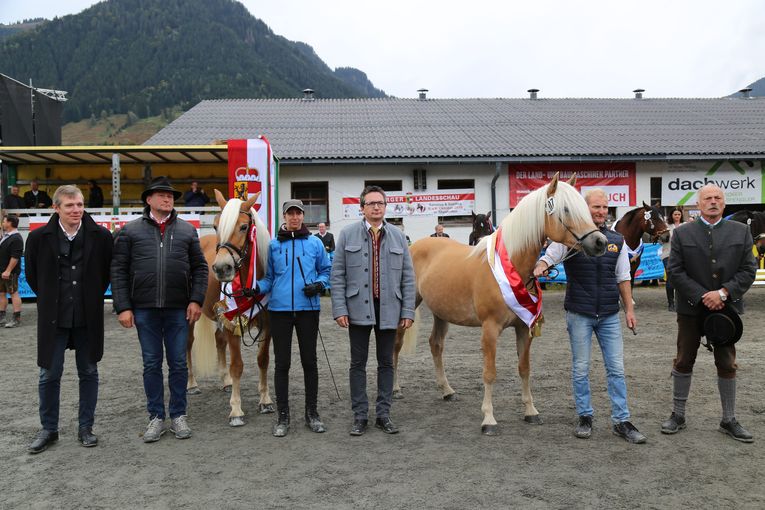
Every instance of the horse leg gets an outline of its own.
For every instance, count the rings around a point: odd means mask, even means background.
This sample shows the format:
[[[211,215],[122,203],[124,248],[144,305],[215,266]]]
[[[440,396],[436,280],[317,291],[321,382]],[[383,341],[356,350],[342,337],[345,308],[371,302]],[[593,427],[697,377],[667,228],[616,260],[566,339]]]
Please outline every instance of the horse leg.
[[[229,423],[232,427],[236,427],[244,425],[244,414],[241,407],[240,384],[243,371],[243,363],[240,345],[240,338],[232,334],[228,334],[228,343],[231,359],[230,370],[230,374],[232,381],[230,402],[231,410],[229,417]]]
[[[275,412],[274,405],[269,392],[268,378],[269,348],[271,341],[271,337],[269,333],[265,333],[263,339],[260,344],[257,356],[257,362],[259,370],[259,404],[258,408],[260,414],[267,414]]]
[[[227,364],[226,351],[228,345],[230,333],[218,330],[215,334],[218,366],[218,370],[220,375],[221,387],[224,392],[231,392],[232,382]]]
[[[194,340],[194,331],[193,326],[189,328],[187,344],[187,365],[188,369],[187,390],[187,395],[193,395],[200,394],[201,392],[195,379],[193,371],[192,360],[192,348]]]
[[[522,401],[525,407],[524,414],[524,420],[529,423],[538,424],[543,423],[538,412],[533,403],[533,399],[530,388],[530,350],[532,339],[526,326],[515,326],[518,361],[518,372],[521,379],[522,387]]]
[[[430,347],[435,369],[437,386],[442,392],[442,398],[447,401],[452,401],[456,400],[456,392],[449,384],[445,374],[443,356],[445,337],[448,331],[448,322],[434,315],[433,317],[434,321],[433,326],[429,340]]]
[[[484,415],[481,429],[483,434],[491,436],[498,433],[497,423],[493,414],[493,405],[492,401],[493,387],[496,377],[496,352],[497,340],[502,329],[500,325],[487,319],[482,326],[482,331],[481,344],[483,355],[483,368],[484,396],[481,408]]]

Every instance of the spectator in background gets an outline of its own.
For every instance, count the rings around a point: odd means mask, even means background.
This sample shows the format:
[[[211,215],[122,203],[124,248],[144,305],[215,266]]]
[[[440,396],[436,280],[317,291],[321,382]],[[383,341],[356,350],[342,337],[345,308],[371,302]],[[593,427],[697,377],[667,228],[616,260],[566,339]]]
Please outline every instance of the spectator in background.
[[[192,181],[190,190],[186,191],[184,195],[184,202],[185,206],[190,207],[203,207],[209,203],[210,199],[199,185],[197,181]]]
[[[10,193],[5,197],[3,207],[6,209],[22,209],[26,208],[25,202],[23,198],[19,195],[19,189],[18,185],[12,185]]]
[[[22,304],[18,289],[18,279],[21,269],[20,261],[23,254],[24,242],[18,230],[19,218],[14,215],[5,215],[2,221],[2,237],[0,241],[0,270],[2,274],[0,280],[0,326],[11,328],[19,326]],[[8,302],[6,294],[10,294],[13,308],[13,316],[10,320],[6,320],[6,310]]]
[[[318,226],[319,231],[316,235],[322,242],[331,262],[334,259],[335,243],[333,234],[327,231],[326,223],[319,223]]]
[[[29,209],[38,208],[50,208],[53,203],[48,194],[44,191],[39,189],[39,183],[36,178],[30,182],[31,190],[26,192],[24,195],[24,199],[25,207]]]
[[[665,288],[668,302],[668,311],[675,312],[674,290],[669,277],[668,267],[671,244],[671,239],[675,228],[679,226],[683,223],[682,215],[682,211],[678,209],[674,209],[671,215],[671,221],[668,225],[670,236],[668,243],[663,243],[660,255],[660,258],[664,266],[666,277],[666,284]]]
[[[443,237],[447,238],[451,237],[448,234],[444,233],[444,228],[442,224],[437,224],[435,228],[435,232],[429,236],[432,237]]]
[[[89,188],[88,209],[97,208],[102,208],[104,204],[104,197],[102,189],[100,188],[95,180],[92,179],[88,181]]]

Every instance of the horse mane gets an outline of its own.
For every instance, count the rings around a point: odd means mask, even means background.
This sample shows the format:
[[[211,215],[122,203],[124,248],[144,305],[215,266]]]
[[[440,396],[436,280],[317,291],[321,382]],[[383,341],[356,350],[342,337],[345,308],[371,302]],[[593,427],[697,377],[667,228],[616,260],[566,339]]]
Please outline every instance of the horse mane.
[[[217,232],[220,240],[226,241],[232,236],[234,228],[237,225],[241,207],[244,202],[242,200],[234,198],[229,200],[221,213]],[[250,213],[251,217],[256,226],[257,235],[256,237],[258,261],[264,269],[268,260],[270,237],[267,226],[262,221],[254,209],[250,209]]]
[[[541,247],[545,240],[545,222],[546,218],[545,207],[549,183],[530,193],[520,201],[518,205],[501,221],[500,226],[504,233],[503,240],[510,258],[537,246]],[[562,181],[558,181],[556,191],[554,195],[556,202],[555,208],[552,214],[560,221],[570,225],[582,222],[591,222],[591,215],[585,201],[581,199],[580,193],[572,186]],[[490,235],[481,239],[471,252],[471,256],[484,253]]]

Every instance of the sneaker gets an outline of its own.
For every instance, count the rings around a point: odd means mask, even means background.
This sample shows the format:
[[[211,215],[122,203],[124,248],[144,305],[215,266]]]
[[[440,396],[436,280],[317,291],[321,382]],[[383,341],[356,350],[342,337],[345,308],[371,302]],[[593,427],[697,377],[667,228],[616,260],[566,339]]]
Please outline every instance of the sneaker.
[[[177,439],[186,439],[191,437],[192,432],[188,424],[186,415],[181,415],[171,420],[170,431],[174,433]]]
[[[674,434],[683,429],[686,428],[686,421],[684,416],[679,416],[672,412],[668,420],[662,423],[661,428],[661,432],[664,434]]]
[[[143,443],[149,443],[159,441],[160,437],[166,432],[165,422],[164,419],[157,417],[153,417],[150,421],[143,435]]]
[[[752,434],[750,433],[739,424],[735,418],[733,418],[728,422],[721,421],[720,424],[719,431],[730,436],[735,440],[747,443],[752,443],[754,440]]]
[[[578,438],[587,439],[591,437],[592,429],[592,425],[593,417],[588,415],[578,416],[578,422],[575,428],[574,435]]]
[[[12,328],[16,327],[20,325],[20,320],[14,317],[6,321],[4,327],[7,328]]]
[[[646,442],[646,436],[639,432],[635,426],[630,421],[624,421],[613,425],[613,433],[623,438],[628,442],[634,444],[642,444]]]

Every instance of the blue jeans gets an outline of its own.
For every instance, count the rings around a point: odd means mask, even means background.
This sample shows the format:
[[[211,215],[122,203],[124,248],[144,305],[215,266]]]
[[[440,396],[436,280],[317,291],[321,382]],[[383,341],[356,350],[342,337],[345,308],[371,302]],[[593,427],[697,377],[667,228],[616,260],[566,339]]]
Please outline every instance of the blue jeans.
[[[189,325],[186,319],[186,309],[178,309],[146,308],[148,309],[134,309],[135,322],[141,347],[144,368],[143,375],[144,387],[147,399],[147,410],[151,418],[156,417],[165,418],[163,374],[163,348],[166,355],[168,368],[168,383],[170,396],[169,409],[170,419],[186,414],[186,389],[188,374],[186,352]]]
[[[593,416],[594,412],[591,403],[591,394],[589,380],[589,373],[592,347],[592,335],[595,334],[601,349],[607,377],[607,391],[611,401],[612,411],[611,418],[614,423],[627,421],[630,416],[627,404],[627,393],[623,360],[623,341],[620,321],[618,313],[598,318],[567,311],[566,318],[572,353],[572,376],[574,397],[577,414],[581,416]]]
[[[98,394],[98,388],[99,378],[96,364],[90,362],[87,346],[87,332],[85,328],[57,328],[53,356],[50,369],[40,368],[39,381],[39,411],[42,428],[53,433],[58,430],[60,399],[60,389],[66,349],[70,339],[73,341],[79,380],[79,412],[78,417],[79,427],[93,427],[94,417]]]

